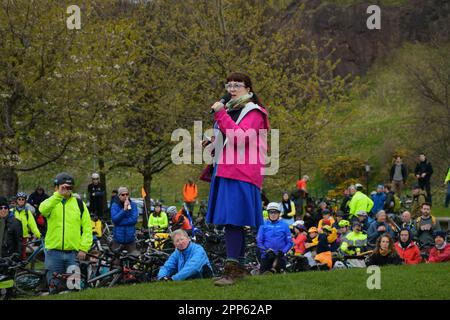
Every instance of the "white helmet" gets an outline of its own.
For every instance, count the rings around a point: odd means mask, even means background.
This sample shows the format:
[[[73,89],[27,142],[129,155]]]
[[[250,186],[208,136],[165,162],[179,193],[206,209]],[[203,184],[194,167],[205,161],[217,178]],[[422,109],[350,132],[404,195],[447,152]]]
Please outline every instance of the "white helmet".
[[[100,177],[101,176],[97,173],[93,173],[91,176],[92,179],[99,179]]]
[[[166,209],[166,213],[170,215],[170,216],[178,214],[177,213],[177,208],[175,206],[171,206]]]
[[[267,207],[267,211],[274,210],[278,210],[276,211],[281,212],[280,203],[274,202],[270,202],[272,203],[269,203]]]
[[[301,227],[299,226],[304,226],[304,221],[302,220],[297,220],[292,224],[295,228],[297,226]]]

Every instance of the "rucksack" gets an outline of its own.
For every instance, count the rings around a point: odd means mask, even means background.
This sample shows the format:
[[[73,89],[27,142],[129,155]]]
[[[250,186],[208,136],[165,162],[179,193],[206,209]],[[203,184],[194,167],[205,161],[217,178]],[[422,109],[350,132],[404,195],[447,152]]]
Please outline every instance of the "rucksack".
[[[80,198],[76,197],[78,205],[80,212],[80,219],[81,219],[84,212],[84,206],[83,202]]]

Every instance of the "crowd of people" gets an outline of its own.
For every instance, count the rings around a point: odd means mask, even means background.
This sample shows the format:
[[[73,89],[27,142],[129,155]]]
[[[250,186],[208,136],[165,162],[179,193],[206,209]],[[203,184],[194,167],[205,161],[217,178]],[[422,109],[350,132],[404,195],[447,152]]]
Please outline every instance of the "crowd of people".
[[[310,268],[322,270],[343,267],[364,267],[369,265],[412,264],[450,261],[450,246],[447,242],[447,233],[442,231],[435,217],[431,214],[432,206],[424,196],[424,192],[418,184],[412,188],[413,200],[411,211],[397,209],[391,185],[378,185],[376,191],[369,197],[363,191],[363,186],[359,184],[349,186],[340,207],[332,206],[324,200],[317,204],[308,197],[305,183],[298,182],[304,197],[303,207],[299,208],[295,198],[286,192],[281,193],[280,202],[262,203],[264,221],[256,230],[256,244],[260,257],[260,274],[284,272],[288,255],[302,257]],[[65,272],[69,266],[83,260],[91,249],[93,239],[102,237],[102,221],[95,211],[91,212],[78,195],[71,191],[75,183],[73,177],[66,173],[56,175],[54,193],[49,197],[40,186],[30,196],[20,191],[12,203],[3,198],[0,202],[1,234],[2,244],[0,253],[2,257],[16,253],[26,260],[26,243],[32,237],[38,239],[45,236],[45,267],[50,275],[56,272]],[[154,232],[172,238],[175,250],[158,273],[158,280],[181,280],[206,277],[211,277],[213,273],[207,253],[203,247],[195,242],[195,224],[206,223],[206,203],[202,201],[195,220],[193,212],[198,193],[196,184],[190,181],[182,188],[185,194],[188,185],[192,191],[188,198],[192,201],[178,209],[174,206],[165,207],[159,202],[155,203],[154,210],[150,213],[147,227]],[[136,227],[138,220],[138,210],[126,187],[119,187],[110,207],[110,217],[113,224],[113,238],[109,246],[113,249],[120,247],[132,254],[138,254],[136,247]],[[246,270],[236,268],[228,272],[235,281],[248,275]],[[301,180],[308,181],[309,177],[305,176]]]
[[[163,209],[162,203],[156,203],[146,227],[160,234],[169,230],[175,249],[158,274],[159,280],[181,280],[209,276],[213,273],[207,252],[196,242],[196,224],[201,223],[223,227],[226,256],[224,271],[213,283],[219,286],[231,285],[249,274],[245,266],[246,252],[246,228],[251,228],[256,234],[257,255],[261,273],[283,272],[286,266],[287,256],[292,255],[303,261],[306,269],[331,269],[337,267],[361,267],[372,265],[450,261],[450,246],[447,242],[447,235],[432,214],[431,178],[433,167],[424,154],[420,154],[414,173],[418,183],[412,189],[413,196],[411,210],[401,210],[401,198],[408,176],[408,168],[403,163],[401,157],[396,157],[390,172],[390,183],[378,186],[372,194],[365,194],[361,184],[350,185],[345,191],[340,209],[324,201],[317,203],[309,197],[308,188],[309,176],[305,175],[297,182],[295,191],[290,194],[283,191],[279,202],[270,202],[262,191],[267,143],[261,134],[269,129],[268,113],[254,91],[250,76],[234,71],[226,79],[224,97],[209,108],[214,117],[214,136],[201,142],[203,147],[213,143],[211,154],[215,161],[203,171],[200,179],[211,182],[207,206],[203,201],[195,222],[193,215],[199,189],[191,179],[183,187],[184,206],[178,209],[174,205]],[[12,202],[0,198],[0,239],[2,243],[2,256],[15,252],[26,258],[26,242],[31,235],[37,238],[45,237],[45,266],[49,274],[61,272],[78,260],[84,260],[91,249],[95,237],[102,237],[101,220],[111,218],[113,226],[112,248],[123,248],[132,254],[136,251],[136,228],[139,212],[126,187],[119,187],[111,198],[109,215],[106,206],[106,190],[97,173],[92,174],[92,183],[88,186],[89,209],[80,197],[72,192],[75,181],[69,173],[59,173],[54,180],[55,191],[49,197],[41,187],[28,197],[20,191]],[[241,146],[226,142],[250,130],[257,136]],[[445,181],[448,187],[445,205],[450,203],[450,169]],[[244,158],[243,164],[236,159]]]

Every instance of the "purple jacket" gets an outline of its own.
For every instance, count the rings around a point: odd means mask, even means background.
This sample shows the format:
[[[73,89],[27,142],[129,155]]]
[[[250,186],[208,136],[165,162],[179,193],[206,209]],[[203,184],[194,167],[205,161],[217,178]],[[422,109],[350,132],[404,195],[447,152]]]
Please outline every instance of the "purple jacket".
[[[218,165],[216,175],[222,177],[252,183],[261,189],[263,181],[264,160],[267,154],[267,138],[269,126],[267,111],[263,108],[253,103],[247,103],[241,114],[245,114],[241,121],[235,124],[224,108],[214,114],[220,130],[226,137],[225,145],[222,151],[219,150]],[[266,138],[259,130],[266,129]],[[239,140],[246,142],[239,144]],[[229,159],[230,163],[225,162]],[[246,113],[249,108],[251,110]]]

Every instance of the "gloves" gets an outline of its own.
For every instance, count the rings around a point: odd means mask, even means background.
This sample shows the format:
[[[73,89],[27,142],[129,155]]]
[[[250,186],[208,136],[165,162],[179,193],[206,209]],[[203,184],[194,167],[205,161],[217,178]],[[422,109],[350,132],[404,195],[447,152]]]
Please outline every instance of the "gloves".
[[[268,249],[267,251],[266,249],[266,254],[267,258],[270,258],[271,259],[276,257],[276,255],[273,249]]]

